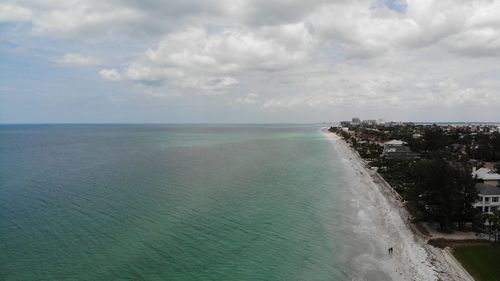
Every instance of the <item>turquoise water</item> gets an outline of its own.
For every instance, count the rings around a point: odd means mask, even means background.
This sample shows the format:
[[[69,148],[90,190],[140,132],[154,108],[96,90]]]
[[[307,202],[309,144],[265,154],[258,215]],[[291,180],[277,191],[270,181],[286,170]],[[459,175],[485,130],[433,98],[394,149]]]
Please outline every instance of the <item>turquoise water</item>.
[[[335,160],[335,152],[331,144],[317,128],[294,126],[196,126],[138,125],[130,126],[41,125],[37,126],[0,126],[0,280],[346,280],[353,271],[346,257],[355,243],[351,235],[352,216],[347,211],[340,161]]]

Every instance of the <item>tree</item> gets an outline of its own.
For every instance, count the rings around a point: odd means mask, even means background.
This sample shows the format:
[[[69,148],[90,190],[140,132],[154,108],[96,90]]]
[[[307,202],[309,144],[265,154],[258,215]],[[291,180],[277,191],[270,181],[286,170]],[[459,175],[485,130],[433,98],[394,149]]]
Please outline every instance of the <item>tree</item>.
[[[425,129],[424,134],[424,138],[426,149],[430,150],[431,151],[436,151],[444,148],[445,145],[449,142],[448,138],[444,133],[439,126],[435,125],[432,125],[434,126]]]
[[[495,162],[494,169],[498,172],[500,172],[500,161],[496,163]]]
[[[476,202],[478,197],[478,193],[475,185],[477,180],[472,178],[469,173],[467,169],[458,169],[454,168],[453,174],[451,179],[455,188],[455,192],[457,192],[457,203],[454,216],[456,222],[458,223],[459,227],[464,227],[467,221],[472,221],[477,211],[472,205]]]
[[[493,231],[494,239],[497,243],[498,241],[500,229],[500,211],[498,210],[496,210],[493,214],[488,217],[490,218],[488,218],[491,225],[490,233],[490,235]]]
[[[477,192],[474,186],[474,182],[466,170],[455,168],[442,159],[420,161],[414,168],[412,194],[409,200],[413,200],[412,205],[417,207],[428,219],[439,223],[441,231],[449,228],[453,222],[457,222],[462,226],[467,221],[472,219],[474,215],[474,210],[471,205],[477,200]]]

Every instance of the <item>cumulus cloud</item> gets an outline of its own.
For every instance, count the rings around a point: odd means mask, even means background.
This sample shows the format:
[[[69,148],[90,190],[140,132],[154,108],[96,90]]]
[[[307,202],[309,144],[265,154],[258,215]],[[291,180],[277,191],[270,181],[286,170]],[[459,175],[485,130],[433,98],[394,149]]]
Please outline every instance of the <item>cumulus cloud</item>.
[[[499,106],[500,85],[497,81],[500,71],[497,60],[500,53],[500,1],[480,0],[393,0],[389,1],[373,0],[314,0],[310,1],[290,0],[267,1],[261,0],[201,0],[142,1],[137,0],[117,1],[78,0],[64,1],[5,0],[0,5],[0,22],[19,23],[27,30],[25,37],[59,40],[62,56],[53,58],[56,62],[70,65],[95,65],[102,62],[94,58],[65,50],[76,41],[80,44],[79,52],[105,57],[111,53],[118,58],[108,69],[103,69],[98,73],[103,79],[127,81],[146,94],[200,97],[204,93],[212,95],[228,94],[227,100],[234,104],[254,104],[268,111],[313,110],[317,108],[340,107],[382,109],[392,108],[445,106],[450,107],[487,100],[483,106]],[[19,28],[18,24],[8,24],[9,28]],[[18,40],[17,36],[5,40]],[[255,91],[260,95],[246,94]]]
[[[149,82],[153,81],[172,84],[177,87],[188,88],[196,88],[204,90],[222,90],[239,84],[235,76],[241,73],[256,72],[273,72],[293,68],[307,61],[310,50],[309,46],[313,44],[313,39],[303,24],[276,28],[269,28],[253,31],[240,27],[227,28],[219,32],[211,32],[204,28],[190,28],[186,30],[170,34],[161,40],[157,48],[147,50],[127,67],[126,72],[129,79],[139,82]]]
[[[117,81],[121,80],[122,78],[118,71],[115,69],[103,69],[98,72],[98,73],[100,76],[102,78],[106,80]]]
[[[54,57],[53,60],[58,63],[62,64],[79,65],[84,66],[93,65],[97,65],[101,63],[101,60],[100,60],[96,58],[75,53],[69,53],[59,57]]]
[[[213,91],[224,90],[228,88],[237,86],[239,84],[238,80],[232,77],[195,77],[191,78],[183,79],[181,86],[185,88],[191,88],[204,90]]]
[[[500,27],[496,29],[487,27],[489,28],[484,28],[469,30],[452,36],[443,41],[448,49],[459,54],[467,56],[500,56]]]
[[[259,96],[258,94],[253,93],[249,93],[249,94],[243,97],[238,98],[234,101],[237,103],[244,104],[252,104],[256,103]]]
[[[24,7],[9,3],[0,3],[0,22],[9,22],[24,21],[28,21],[32,20],[33,15],[32,11]]]
[[[126,5],[118,5],[114,3],[106,1],[62,1],[11,1],[7,0],[0,7],[0,21],[26,21],[32,23],[32,33],[41,36],[57,37],[102,36],[116,35],[129,29],[128,24],[137,23],[145,19],[145,15],[141,11],[131,8]],[[9,15],[11,12],[15,17]]]
[[[406,18],[394,11],[386,9],[377,9],[371,10],[369,1],[359,1],[349,2],[337,1],[324,6],[315,13],[311,15],[308,19],[313,25],[318,35],[329,44],[341,48],[349,54],[362,57],[376,55],[390,50],[399,46],[416,32],[418,32],[418,26],[413,20]]]
[[[244,26],[251,32],[264,27],[273,27],[301,25],[307,24],[310,31],[314,30],[325,40],[333,44],[350,48],[358,48],[360,53],[371,51],[375,53],[403,46],[413,48],[436,44],[450,36],[461,34],[456,41],[464,36],[488,36],[488,30],[497,30],[500,24],[498,18],[500,7],[499,2],[486,0],[460,1],[445,0],[441,1],[427,0],[388,1],[370,0],[337,1],[315,0],[311,1],[289,0],[270,1],[254,0],[237,1],[223,0],[192,1],[172,0],[167,5],[159,1],[141,1],[137,0],[119,1],[76,0],[68,1],[20,1],[6,0],[0,6],[0,21],[26,21],[32,23],[32,30],[35,34],[47,36],[88,36],[90,40],[115,40],[119,38],[143,38],[150,36],[156,38],[185,29],[188,25],[201,27],[207,24],[211,24],[220,29],[235,25]],[[487,48],[492,49],[491,43]]]
[[[185,31],[170,34],[160,42],[158,48],[146,52],[146,60],[153,62],[157,65],[187,68],[201,68],[205,71],[209,70],[219,72],[223,72],[255,70],[270,71],[285,68],[304,61],[307,57],[307,30],[302,26],[294,26],[266,32],[254,32],[245,28],[227,28],[220,32],[210,33],[202,28],[191,28]],[[294,44],[286,44],[273,35],[285,37]]]
[[[386,92],[381,85],[370,85],[370,83],[351,87],[341,87],[329,90],[321,89],[313,93],[279,97],[269,99],[264,102],[261,107],[263,110],[275,112],[290,111],[303,111],[343,107],[351,108],[360,112],[364,109],[394,110],[397,109],[419,109],[438,106],[451,108],[465,106],[478,106],[487,107],[493,104],[500,105],[500,98],[496,92],[484,87],[464,87],[458,84],[452,79],[442,81],[438,81],[423,90],[411,87],[399,92]]]

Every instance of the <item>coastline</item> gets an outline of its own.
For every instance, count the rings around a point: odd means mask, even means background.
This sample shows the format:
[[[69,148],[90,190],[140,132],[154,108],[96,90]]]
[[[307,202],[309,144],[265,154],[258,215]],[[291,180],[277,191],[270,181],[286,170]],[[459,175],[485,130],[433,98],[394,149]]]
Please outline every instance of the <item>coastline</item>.
[[[470,281],[474,280],[454,258],[449,251],[440,249],[427,244],[428,237],[421,234],[409,220],[409,215],[398,193],[376,172],[368,168],[366,163],[353,148],[335,134],[328,132],[326,128],[321,131],[330,140],[338,154],[348,160],[347,168],[356,174],[359,180],[356,187],[359,196],[369,197],[370,203],[374,205],[371,215],[382,218],[373,226],[375,233],[382,244],[394,246],[394,257],[379,261],[382,269],[394,280],[459,280]]]

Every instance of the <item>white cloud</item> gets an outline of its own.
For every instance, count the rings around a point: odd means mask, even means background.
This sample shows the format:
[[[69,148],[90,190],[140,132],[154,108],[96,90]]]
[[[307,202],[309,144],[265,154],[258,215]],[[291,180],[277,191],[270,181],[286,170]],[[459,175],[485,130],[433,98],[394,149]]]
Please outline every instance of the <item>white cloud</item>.
[[[304,26],[285,27],[273,30],[265,30],[265,32],[253,31],[243,28],[231,27],[215,33],[209,33],[205,28],[190,28],[186,30],[170,34],[160,42],[158,48],[146,51],[146,60],[152,63],[166,67],[197,68],[214,72],[248,71],[255,70],[269,71],[282,69],[304,61],[307,57],[307,39],[307,32]],[[282,37],[292,42],[282,42]],[[289,29],[293,29],[290,33]]]
[[[190,77],[182,81],[181,86],[184,88],[189,88],[203,90],[212,91],[216,91],[225,90],[229,88],[237,86],[240,82],[238,80],[232,77],[223,76],[221,77]]]
[[[408,0],[406,13],[402,14],[395,11],[373,6],[373,1],[364,0],[346,2],[340,1],[330,3],[321,7],[307,18],[313,25],[318,34],[331,46],[336,46],[351,55],[357,57],[365,57],[380,56],[387,52],[414,49],[435,45],[440,45],[444,40],[444,47],[451,51],[470,56],[497,55],[499,50],[497,41],[500,24],[499,16],[500,10],[500,5],[498,1],[460,1]]]
[[[118,71],[115,69],[103,69],[98,72],[98,73],[101,77],[102,78],[106,80],[117,81],[122,80],[122,78]]]
[[[247,104],[252,104],[256,103],[259,96],[258,94],[253,93],[249,93],[249,94],[243,97],[241,97],[235,100],[236,103]]]
[[[32,32],[37,35],[53,37],[90,36],[103,36],[116,35],[129,29],[128,25],[134,23],[138,23],[146,19],[145,14],[138,10],[123,5],[119,5],[106,1],[81,1],[77,0],[67,1],[11,1],[7,0],[0,7],[0,21],[27,21],[32,23]],[[12,14],[16,16],[8,16]]]
[[[129,79],[139,82],[149,82],[153,81],[171,84],[173,86],[183,88],[191,88],[203,90],[223,90],[239,84],[234,75],[251,72],[273,72],[293,68],[307,61],[310,50],[308,46],[314,41],[304,25],[294,25],[251,31],[245,28],[231,27],[219,32],[210,32],[203,28],[189,28],[183,31],[173,33],[162,39],[157,48],[148,50],[141,56],[136,59],[127,67],[126,72]]]
[[[33,16],[32,12],[28,9],[21,6],[16,5],[8,3],[0,3],[0,22],[5,21],[3,22],[14,21],[29,21],[31,20]]]
[[[331,45],[344,47],[355,55],[373,55],[402,46],[412,48],[416,48],[436,44],[452,35],[474,33],[483,34],[489,29],[498,29],[500,24],[498,15],[500,11],[500,2],[484,0],[461,1],[443,0],[407,0],[405,13],[392,10],[374,0],[333,1],[319,0],[308,1],[290,0],[269,1],[255,0],[236,1],[224,0],[196,0],[190,1],[172,0],[165,4],[160,1],[100,1],[94,0],[48,1],[25,0],[21,1],[5,0],[0,6],[0,21],[27,21],[32,23],[32,31],[40,36],[58,37],[63,36],[84,37],[88,40],[114,40],[126,38],[132,41],[138,38],[142,40],[150,35],[154,38],[163,37],[174,30],[178,33],[188,32],[186,26],[202,27],[210,24],[217,27],[219,36],[225,31],[234,32],[229,26],[246,27],[237,32],[241,35],[255,32],[263,28],[268,29],[307,25]],[[292,36],[296,32],[303,32],[299,29],[290,29]],[[280,30],[286,32],[286,28]]]
[[[329,108],[378,109],[385,113],[390,108],[419,108],[464,106],[469,103],[499,106],[500,46],[500,1],[480,0],[417,0],[395,1],[396,8],[386,6],[387,1],[371,0],[314,0],[310,1],[290,0],[267,1],[261,0],[201,0],[141,1],[137,0],[117,1],[77,0],[63,1],[5,0],[0,6],[0,21],[17,22],[6,40],[34,43],[18,40],[20,26],[28,30],[24,36],[30,38],[39,38],[60,44],[48,53],[65,53],[71,50],[104,58],[114,63],[98,73],[103,79],[128,81],[135,85],[134,89],[147,94],[189,97],[194,100],[204,97],[228,101],[232,104],[253,104],[267,111],[284,111],[325,109]],[[79,65],[103,64],[99,59],[75,53],[69,53],[53,59],[59,63]],[[260,95],[246,94],[255,91]]]
[[[377,9],[371,8],[371,1],[362,1],[344,2],[338,1],[323,7],[313,14],[308,19],[313,25],[318,35],[322,37],[329,45],[341,47],[345,51],[352,55],[363,57],[377,55],[395,48],[414,33],[418,32],[418,27],[414,21],[405,17],[394,11]]]
[[[484,28],[466,31],[447,38],[444,42],[446,47],[450,50],[459,54],[469,56],[500,56],[500,27],[496,29],[492,28]]]
[[[84,66],[93,65],[97,65],[101,63],[101,60],[100,60],[96,58],[75,53],[69,53],[62,56],[53,58],[54,61],[61,64],[78,65]]]

